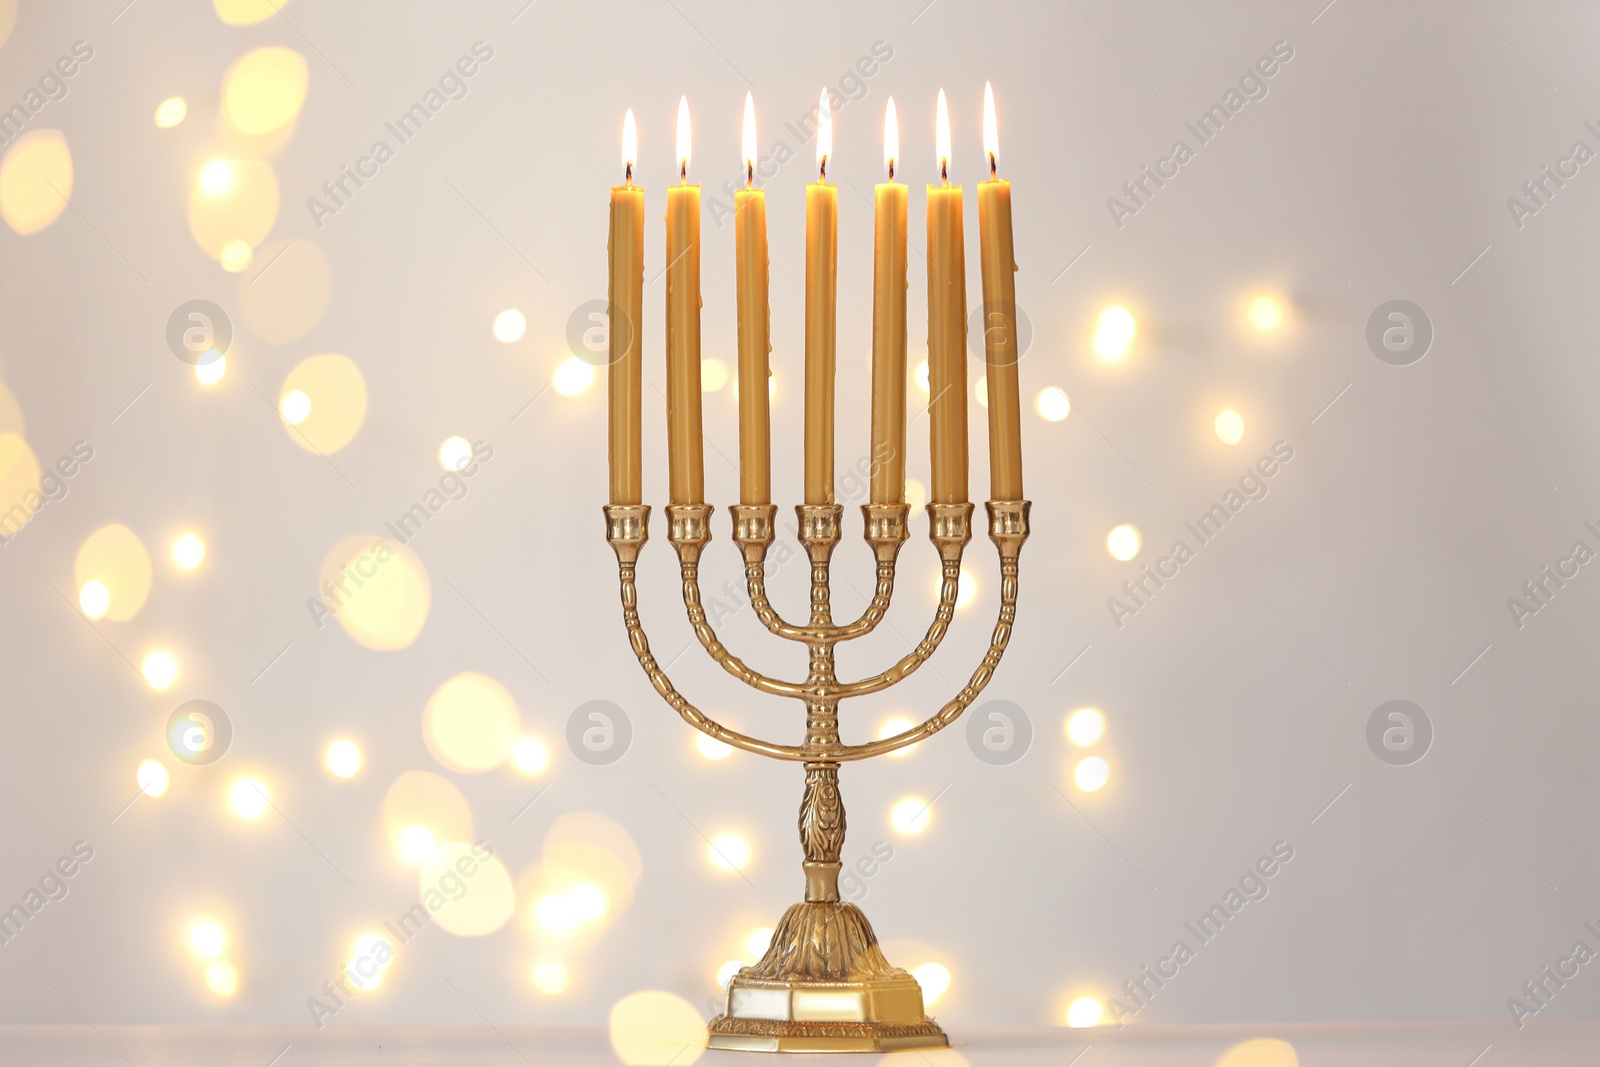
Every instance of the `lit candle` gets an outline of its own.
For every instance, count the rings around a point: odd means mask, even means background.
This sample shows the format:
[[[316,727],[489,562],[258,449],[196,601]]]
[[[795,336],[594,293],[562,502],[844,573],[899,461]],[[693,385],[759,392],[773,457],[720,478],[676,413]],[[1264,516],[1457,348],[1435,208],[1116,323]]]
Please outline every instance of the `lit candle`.
[[[673,504],[703,504],[703,445],[701,433],[700,298],[700,187],[686,182],[690,148],[690,122],[686,98],[681,98],[677,122],[677,154],[680,166],[680,185],[669,188],[667,212],[667,287],[666,310],[667,336],[669,501]]]
[[[612,504],[635,505],[642,502],[641,452],[641,348],[640,325],[642,320],[644,192],[631,181],[636,157],[636,127],[632,109],[627,109],[624,126],[622,156],[626,183],[611,189],[609,256],[609,366],[608,370],[610,498]]]
[[[1002,501],[1023,500],[1019,386],[1014,275],[1015,271],[1010,182],[997,177],[998,140],[992,87],[986,82],[984,96],[984,145],[989,168],[990,180],[978,182],[978,191],[991,478],[990,499]]]
[[[747,92],[743,126],[743,141],[747,188],[736,192],[736,245],[741,504],[766,505],[771,503],[769,368],[770,338],[769,307],[769,263],[765,193],[752,185],[757,148],[753,97]]]
[[[967,425],[965,361],[966,326],[962,188],[949,185],[950,130],[946,98],[941,88],[937,103],[936,138],[941,185],[928,185],[928,296],[932,501],[936,503],[964,503],[969,501],[967,481]]]
[[[804,502],[810,505],[833,504],[833,474],[837,229],[837,189],[826,181],[826,168],[831,148],[831,121],[828,92],[822,91],[817,134],[819,179],[806,187],[805,373],[804,430]]]
[[[870,502],[877,504],[904,503],[905,466],[907,242],[908,186],[893,181],[899,153],[897,118],[892,97],[886,107],[884,147],[888,181],[875,186],[874,292],[871,421],[872,461],[870,483]]]

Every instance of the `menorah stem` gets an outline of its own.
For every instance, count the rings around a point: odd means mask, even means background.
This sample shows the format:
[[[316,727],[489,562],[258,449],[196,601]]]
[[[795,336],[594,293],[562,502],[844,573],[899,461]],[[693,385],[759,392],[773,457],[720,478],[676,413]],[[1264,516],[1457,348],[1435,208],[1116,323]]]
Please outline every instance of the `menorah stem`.
[[[806,881],[805,898],[807,902],[839,902],[838,877],[842,866],[840,857],[846,830],[846,818],[839,791],[837,763],[809,762],[805,764],[806,780],[799,818],[799,832],[805,855],[803,866]]]

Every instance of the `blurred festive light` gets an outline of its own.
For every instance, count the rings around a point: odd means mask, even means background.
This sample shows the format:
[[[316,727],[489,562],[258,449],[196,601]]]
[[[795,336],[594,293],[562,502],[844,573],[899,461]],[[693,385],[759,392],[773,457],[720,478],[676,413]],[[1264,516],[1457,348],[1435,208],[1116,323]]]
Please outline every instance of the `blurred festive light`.
[[[976,401],[980,407],[987,408],[987,376],[980,376],[975,381],[973,387],[973,394]]]
[[[290,390],[282,395],[279,406],[281,417],[291,425],[298,425],[302,423],[311,415],[312,403],[309,397],[303,390]]]
[[[461,436],[452,436],[444,441],[439,448],[438,457],[441,467],[446,471],[459,472],[471,463],[473,456],[471,443]]]
[[[892,716],[884,721],[880,726],[878,732],[878,739],[882,740],[902,733],[917,725],[913,720],[904,716]],[[887,754],[893,758],[902,758],[921,746],[919,742],[893,751]]]
[[[741,834],[731,831],[727,831],[718,834],[710,839],[707,851],[707,857],[713,867],[720,871],[732,873],[741,871],[750,863],[752,856],[752,849],[748,840]]]
[[[955,605],[956,610],[963,610],[972,603],[977,594],[977,581],[974,575],[963,565],[960,569],[958,578],[957,595]],[[937,601],[942,590],[943,578],[942,574],[934,574],[932,586],[934,598]]]
[[[530,973],[530,979],[533,986],[539,993],[549,996],[555,996],[564,992],[568,987],[569,979],[566,967],[561,964],[552,962],[535,964]]]
[[[285,420],[295,428],[289,432],[290,439],[309,451],[324,456],[342,449],[356,436],[364,422],[368,401],[365,381],[356,363],[340,353],[311,356],[297,364],[286,377],[280,391],[280,406]],[[299,397],[290,408],[289,402],[297,393]]]
[[[555,934],[564,934],[605,917],[609,902],[605,892],[593,883],[581,882],[563,891],[549,894],[538,899],[534,911],[537,922],[545,931]]]
[[[928,962],[912,969],[911,973],[922,988],[925,1007],[933,1007],[950,986],[951,974],[947,967],[937,962]]]
[[[355,742],[345,739],[339,739],[330,743],[325,750],[324,763],[329,772],[341,779],[350,779],[359,771],[363,763],[363,754],[360,748]]]
[[[134,617],[145,603],[151,588],[152,567],[149,555],[138,536],[123,524],[111,524],[95,530],[81,545],[75,560],[74,577],[80,592],[80,605],[83,588],[90,582],[98,583],[107,593],[107,601],[101,614],[113,621],[126,621]],[[98,592],[92,594],[98,604]]]
[[[222,92],[223,110],[235,129],[248,136],[257,136],[275,131],[293,122],[298,116],[306,98],[308,83],[308,66],[303,56],[289,48],[272,46],[254,49],[237,59],[225,75]]]
[[[1137,555],[1141,547],[1141,537],[1138,528],[1130,524],[1124,524],[1114,527],[1109,533],[1106,540],[1107,548],[1112,557],[1120,561],[1129,561]]]
[[[403,830],[400,835],[399,846],[404,857],[415,864],[425,863],[432,855],[436,847],[435,836],[426,826],[414,825]]]
[[[1269,332],[1277,329],[1283,324],[1285,317],[1284,307],[1275,299],[1266,295],[1260,295],[1251,300],[1247,308],[1246,317],[1252,327],[1263,332]]]
[[[920,389],[925,393],[930,392],[929,363],[926,358],[918,363],[915,369],[915,378]]]
[[[98,580],[91,580],[83,585],[80,591],[80,606],[86,616],[92,620],[98,620],[104,616],[110,605],[110,594],[105,585]]]
[[[191,921],[186,930],[186,942],[190,950],[203,958],[212,959],[218,958],[226,947],[227,935],[220,923],[210,918],[198,918]]]
[[[419,896],[426,904],[432,895],[443,895],[443,902],[433,912],[433,923],[450,934],[462,937],[484,936],[497,930],[512,918],[516,904],[516,893],[511,875],[500,859],[478,845],[461,842],[446,842],[438,845],[421,870]],[[470,888],[465,892],[451,891],[450,884],[464,882]]]
[[[1091,996],[1080,996],[1073,999],[1068,1006],[1066,1013],[1067,1026],[1074,1028],[1085,1028],[1097,1026],[1102,1019],[1103,1007],[1099,1000]]]
[[[730,377],[728,366],[722,360],[712,357],[702,359],[701,366],[702,388],[704,392],[718,392],[728,384]]]
[[[265,21],[281,13],[281,8],[288,6],[289,0],[212,0],[213,7],[221,21],[228,25],[250,25]]]
[[[446,767],[456,772],[481,773],[499,767],[505,762],[520,731],[520,712],[510,692],[496,680],[478,672],[464,672],[445,681],[431,696],[424,711],[423,731],[428,750]]]
[[[206,543],[195,533],[191,531],[181,534],[174,542],[171,549],[171,559],[178,568],[184,571],[192,571],[199,567],[206,555]]]
[[[542,738],[531,735],[525,735],[516,739],[512,746],[510,757],[512,765],[517,772],[528,777],[535,777],[547,771],[551,761],[551,751],[549,746]]]
[[[687,1067],[700,1059],[706,1044],[705,1020],[694,1006],[680,997],[663,991],[650,990],[635,993],[621,999],[611,1008],[608,1030],[613,1049],[621,1063],[630,1067]]]
[[[700,731],[696,731],[695,746],[700,755],[709,760],[720,761],[729,757],[734,750],[731,746]]]
[[[752,959],[758,960],[764,956],[768,950],[775,932],[773,928],[759,927],[751,931],[746,937],[745,946],[747,952]]]
[[[1059,422],[1067,418],[1070,412],[1070,401],[1068,395],[1057,386],[1048,386],[1039,392],[1036,398],[1036,409],[1041,417],[1048,421]]]
[[[385,934],[375,931],[363,931],[352,939],[343,971],[355,988],[367,991],[380,987],[395,957],[394,946]]]
[[[1096,708],[1082,708],[1073,712],[1066,721],[1066,730],[1069,740],[1075,745],[1082,747],[1093,745],[1103,736],[1105,723],[1103,714]]]
[[[1239,413],[1232,409],[1225,409],[1216,415],[1214,422],[1214,430],[1219,440],[1230,445],[1237,444],[1241,441],[1244,434],[1244,425],[1243,420]]]
[[[1105,785],[1109,776],[1109,766],[1103,758],[1096,756],[1089,756],[1078,763],[1074,770],[1074,780],[1079,789],[1085,792],[1096,792]]]
[[[927,489],[921,480],[914,478],[907,478],[905,485],[905,498],[911,513],[916,514],[922,512],[927,502]]]
[[[73,192],[73,162],[66,138],[59,130],[35,130],[12,141],[0,163],[0,215],[17,234],[25,236],[42,231],[53,223],[68,206]]]
[[[187,107],[185,99],[180,96],[174,96],[162,101],[157,107],[154,114],[155,125],[159,128],[169,128],[179,125],[187,115]]]
[[[212,992],[221,997],[231,998],[237,990],[239,978],[236,968],[230,963],[223,961],[215,961],[207,966],[205,972],[205,982]]]
[[[232,188],[235,180],[234,165],[228,159],[214,158],[202,165],[199,175],[199,187],[206,194],[214,198],[222,196]]]
[[[726,961],[717,969],[716,976],[717,985],[725,989],[730,982],[746,964],[741,960],[734,959]]]
[[[214,350],[208,350],[195,365],[194,371],[197,379],[202,386],[209,387],[222,380],[227,370],[227,362],[224,355]]]
[[[1124,307],[1113,305],[1105,309],[1099,317],[1093,341],[1093,348],[1097,355],[1108,361],[1118,361],[1126,356],[1137,328],[1133,315]]]
[[[137,767],[137,784],[142,793],[151,797],[161,797],[168,788],[170,780],[169,772],[163,763],[154,759],[145,759]]]
[[[253,261],[253,250],[247,241],[236,239],[228,242],[221,247],[219,258],[219,263],[226,272],[233,273],[240,273],[247,269]]]
[[[28,523],[42,506],[37,503],[42,494],[42,473],[36,456],[22,435],[24,426],[20,408],[9,392],[0,392],[0,414],[9,424],[5,432],[0,432],[0,514],[6,517],[6,535],[11,536]]]
[[[156,649],[147,653],[141,661],[141,673],[148,684],[158,691],[165,691],[175,683],[179,675],[179,666],[175,657],[169,652],[163,649]]]
[[[228,789],[227,798],[228,806],[234,815],[242,820],[253,821],[259,820],[266,812],[271,805],[265,785],[258,778],[246,776],[235,779]]]
[[[563,932],[584,933],[589,927],[576,928],[573,924],[609,921],[623,913],[631,901],[634,887],[642,873],[642,860],[637,846],[628,830],[613,819],[595,812],[579,811],[560,815],[547,830],[538,865],[527,873],[521,896],[526,901],[525,914],[535,927],[532,934],[549,933],[544,924],[546,920],[566,923]],[[557,898],[554,904],[542,904],[546,898]]]
[[[495,338],[504,343],[513,343],[525,336],[526,318],[520,310],[512,308],[499,312],[493,320],[492,330]]]
[[[393,650],[408,647],[420,633],[427,620],[431,604],[431,586],[421,561],[407,548],[371,534],[356,535],[338,543],[325,558],[317,577],[322,599],[316,602],[319,623],[331,614],[350,637],[364,647],[380,650]]]
[[[1278,1038],[1255,1038],[1233,1045],[1216,1062],[1214,1067],[1299,1067],[1300,1062],[1294,1044]]]
[[[895,831],[903,836],[916,836],[925,831],[931,823],[931,802],[923,798],[915,796],[908,796],[896,802],[891,809],[889,824]]]
[[[776,372],[769,368],[768,375],[768,383],[769,401],[776,398],[777,386],[777,379]],[[731,392],[733,401],[737,401],[739,397],[739,383],[736,375],[731,382]]]
[[[565,396],[575,396],[588,390],[596,381],[596,374],[592,364],[575,356],[567,359],[558,364],[552,376],[553,386],[558,394]]]

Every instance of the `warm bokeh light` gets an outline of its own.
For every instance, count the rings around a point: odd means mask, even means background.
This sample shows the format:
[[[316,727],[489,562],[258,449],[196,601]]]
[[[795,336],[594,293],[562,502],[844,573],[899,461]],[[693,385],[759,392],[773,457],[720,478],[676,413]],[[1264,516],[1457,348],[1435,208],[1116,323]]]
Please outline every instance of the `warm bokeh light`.
[[[576,396],[588,390],[594,385],[597,376],[594,367],[587,361],[574,356],[566,359],[557,365],[552,375],[552,384],[556,392],[563,396]]]
[[[141,662],[140,670],[147,684],[157,691],[166,691],[177,681],[180,672],[178,661],[172,653],[163,649],[156,649],[146,653]]]
[[[324,762],[328,772],[341,779],[350,779],[358,773],[363,763],[363,754],[359,746],[353,741],[346,739],[338,739],[328,745],[324,754]]]
[[[1286,317],[1283,305],[1276,299],[1267,295],[1259,295],[1252,299],[1247,306],[1246,317],[1250,325],[1258,331],[1269,332],[1278,329],[1283,323]]]
[[[209,354],[203,356],[194,366],[194,372],[198,381],[202,386],[209,387],[219,382],[225,377],[228,365],[224,355],[212,349]]]
[[[725,989],[732,980],[747,964],[743,960],[734,959],[726,961],[717,969],[716,976],[717,985]]]
[[[351,942],[344,965],[344,971],[349,980],[358,990],[370,991],[381,986],[394,959],[394,947],[390,938],[381,932],[369,930],[356,935]]]
[[[958,611],[968,608],[977,596],[977,580],[964,564],[960,569],[958,591],[955,606]]]
[[[157,107],[154,114],[155,125],[159,128],[170,128],[179,125],[187,115],[187,105],[185,99],[180,96],[173,96],[162,101]]]
[[[1230,1047],[1216,1063],[1214,1067],[1299,1067],[1298,1056],[1293,1043],[1277,1038],[1258,1038],[1245,1041]]]
[[[171,549],[171,561],[182,571],[191,572],[198,568],[205,559],[207,547],[203,539],[196,533],[190,531],[182,533],[173,543]]]
[[[916,366],[914,370],[914,377],[920,390],[925,393],[930,393],[929,363],[927,359],[923,359]]]
[[[395,856],[403,862],[414,865],[431,855],[434,840],[473,841],[473,820],[467,801],[456,786],[442,776],[421,770],[410,770],[399,776],[386,793],[383,808],[384,831]],[[427,849],[418,848],[420,838],[414,831],[419,828],[428,833]]]
[[[426,863],[434,853],[436,846],[435,836],[426,826],[415,825],[405,828],[401,833],[399,839],[399,849],[405,859],[414,864],[419,865]]]
[[[219,922],[211,918],[197,918],[188,925],[185,935],[186,944],[192,952],[203,958],[214,959],[219,958],[227,945],[227,933]]]
[[[214,158],[202,165],[198,178],[198,183],[202,192],[211,197],[221,197],[233,186],[235,178],[234,166],[228,159]]]
[[[545,932],[558,935],[566,934],[602,919],[608,910],[609,902],[604,890],[590,882],[579,882],[562,891],[551,893],[539,898],[534,907],[535,920]]]
[[[431,585],[421,561],[407,548],[371,534],[349,537],[330,550],[319,571],[318,580],[322,606],[356,642],[368,648],[391,651],[407,647],[417,638],[426,622],[431,604]],[[319,610],[317,617],[320,624],[327,619]]]
[[[973,382],[972,391],[974,398],[980,407],[987,408],[988,401],[987,392],[987,379],[986,375],[981,375]]]
[[[263,245],[257,240],[251,268],[241,273],[239,280],[239,309],[249,328],[263,340],[273,344],[285,344],[303,337],[320,321],[330,304],[332,292],[332,270],[327,256],[314,241],[300,235],[292,240],[279,240]]]
[[[227,794],[227,803],[230,810],[237,818],[247,821],[256,821],[262,818],[271,805],[265,784],[258,777],[246,776],[235,779],[229,787]]]
[[[1105,309],[1099,317],[1093,341],[1093,349],[1099,357],[1108,361],[1118,361],[1126,356],[1137,329],[1135,319],[1129,310],[1121,306],[1113,305]]]
[[[906,716],[896,715],[885,720],[878,729],[877,739],[882,740],[900,734],[912,728],[918,724]],[[921,747],[920,742],[893,751],[887,754],[891,758],[902,758]]]
[[[1105,785],[1109,776],[1109,765],[1103,758],[1096,756],[1089,756],[1080,761],[1076,766],[1073,773],[1074,780],[1079,789],[1085,792],[1096,792]]]
[[[265,21],[279,14],[282,8],[289,5],[290,0],[212,0],[213,7],[220,20],[225,24],[234,26],[251,25]]]
[[[705,1022],[698,1009],[682,998],[664,991],[648,990],[634,993],[619,1000],[611,1009],[608,1028],[611,1045],[621,1063],[633,1067],[688,1067],[696,1062],[703,1053],[707,1038]]]
[[[1138,528],[1130,524],[1122,524],[1113,528],[1108,534],[1106,540],[1107,549],[1111,556],[1120,561],[1129,561],[1139,554],[1142,542]]]
[[[73,192],[74,169],[71,153],[65,136],[58,130],[44,129],[26,133],[12,142],[0,162],[0,215],[17,234],[25,236],[40,232],[56,221],[66,209]]]
[[[249,243],[243,240],[235,239],[228,242],[222,246],[219,256],[219,263],[227,273],[240,273],[249,268],[254,258],[254,252]]]
[[[1058,422],[1065,420],[1069,415],[1071,408],[1069,397],[1063,390],[1055,386],[1048,386],[1040,391],[1036,398],[1035,404],[1038,414],[1047,421]]]
[[[146,602],[152,584],[152,564],[148,553],[139,537],[123,524],[111,524],[97,529],[84,541],[75,558],[74,577],[80,591],[90,582],[97,582],[106,590],[108,597],[103,616],[113,621],[126,621],[134,617]]]
[[[424,711],[423,732],[428,749],[446,768],[463,773],[481,773],[502,766],[521,730],[520,712],[510,692],[497,680],[476,672],[464,672],[445,681],[431,696]]]
[[[526,329],[526,318],[520,310],[513,308],[500,311],[493,320],[492,328],[493,336],[500,342],[509,344],[518,341],[524,336]]]
[[[734,750],[730,745],[700,731],[695,731],[695,738],[694,742],[696,749],[700,755],[709,760],[720,761],[729,757]]]
[[[932,811],[931,802],[924,798],[916,796],[907,796],[896,802],[890,812],[890,824],[893,830],[903,836],[913,836],[921,834],[931,825]]]
[[[739,872],[749,865],[752,858],[752,847],[748,839],[741,834],[733,831],[726,831],[717,834],[711,838],[707,848],[707,859],[716,870],[731,873]]]
[[[40,506],[42,472],[35,454],[21,434],[24,427],[20,409],[7,391],[0,394],[0,416],[11,422],[11,427],[0,434],[0,517],[0,529],[7,537],[12,536],[30,521]]]
[[[643,867],[638,849],[627,829],[613,819],[597,813],[579,811],[558,816],[546,834],[538,863],[519,876],[518,897],[522,902],[520,928],[538,943],[553,937],[574,946],[594,938],[627,909]]]
[[[1079,996],[1070,1001],[1066,1011],[1066,1021],[1068,1026],[1074,1028],[1083,1028],[1094,1027],[1100,1023],[1103,1013],[1103,1005],[1097,998],[1090,996]]]
[[[426,905],[430,893],[444,893],[443,903],[433,913],[434,923],[448,933],[462,937],[479,937],[492,933],[509,922],[515,912],[516,894],[511,875],[499,858],[485,853],[481,847],[463,842],[446,842],[437,845],[421,870],[419,897]],[[447,891],[452,877],[466,884],[466,890],[458,895]]]
[[[530,971],[530,981],[536,991],[547,996],[561,995],[569,986],[569,977],[567,969],[563,964],[552,962],[544,962],[535,965]]]
[[[289,426],[288,437],[306,450],[322,455],[337,452],[354,439],[364,423],[368,402],[365,380],[355,362],[342,354],[324,354],[310,357],[297,364],[286,377],[280,389],[280,410]]]
[[[713,357],[707,357],[701,360],[701,368],[702,388],[704,392],[718,392],[727,385],[730,379],[730,372],[727,364],[721,360]]]
[[[212,992],[221,997],[230,998],[236,993],[239,981],[238,972],[232,964],[225,961],[214,961],[207,966],[204,973],[207,986]]]
[[[218,158],[202,164],[188,199],[187,218],[191,235],[205,253],[236,273],[245,269],[254,258],[252,250],[259,248],[276,222],[280,205],[280,190],[277,176],[271,165],[261,160]]]
[[[947,990],[951,981],[951,974],[947,967],[937,962],[928,962],[912,968],[911,973],[922,989],[924,1005],[927,1009],[933,1007]]]
[[[551,749],[547,742],[538,736],[525,735],[516,739],[511,748],[510,761],[515,771],[527,777],[535,777],[542,774],[549,768],[551,760]]]
[[[80,590],[79,603],[84,614],[92,620],[98,620],[106,614],[110,604],[110,595],[105,585],[96,579],[85,583]]]
[[[1217,414],[1214,421],[1214,431],[1219,440],[1229,445],[1238,444],[1244,436],[1244,423],[1241,415],[1233,409],[1224,409]]]
[[[169,787],[170,775],[164,764],[157,759],[144,759],[137,767],[137,781],[140,792],[151,797],[161,797]]]
[[[1082,747],[1091,746],[1100,740],[1104,733],[1105,719],[1101,711],[1095,708],[1086,707],[1078,709],[1071,714],[1066,721],[1066,732],[1069,739],[1073,744]]]
[[[758,960],[764,956],[768,950],[775,932],[773,928],[767,927],[759,927],[750,931],[745,940],[745,948],[751,959]]]
[[[303,56],[289,48],[270,46],[249,51],[235,61],[225,76],[222,93],[223,112],[237,131],[248,136],[257,136],[273,132],[292,123],[298,116],[306,98],[309,78],[308,65]]]
[[[438,451],[438,460],[444,470],[457,473],[470,465],[473,455],[471,443],[461,436],[452,436],[443,442]]]
[[[905,484],[905,500],[912,514],[921,513],[927,504],[927,489],[925,485],[920,479],[912,478],[907,478]]]

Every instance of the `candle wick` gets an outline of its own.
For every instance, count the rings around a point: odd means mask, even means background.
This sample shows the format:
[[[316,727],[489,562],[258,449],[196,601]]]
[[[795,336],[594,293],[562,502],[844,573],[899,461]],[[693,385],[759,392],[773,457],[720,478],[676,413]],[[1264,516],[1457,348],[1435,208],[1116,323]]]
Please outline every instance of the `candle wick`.
[[[687,161],[680,161],[680,183],[686,183],[687,167]]]
[[[941,180],[944,184],[948,185],[948,159],[941,159],[941,164],[940,168]]]
[[[894,161],[891,158],[888,162],[888,177],[891,182],[893,181],[895,173]]]
[[[625,181],[627,184],[631,184],[632,170],[633,166],[631,162],[625,164]]]
[[[823,156],[819,161],[819,181],[826,179],[826,171],[827,157]]]
[[[991,179],[995,179],[997,175],[997,161],[994,153],[989,153],[989,160],[991,176]]]
[[[753,187],[753,163],[747,161],[747,187]]]

